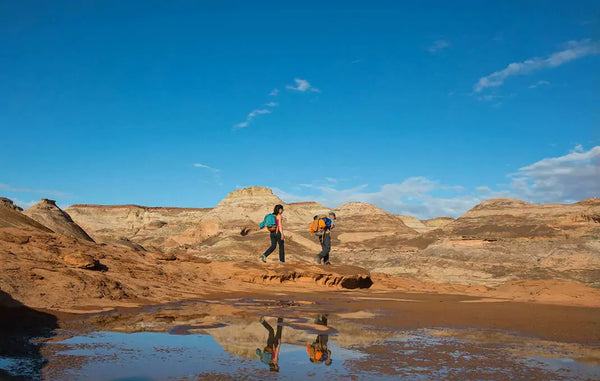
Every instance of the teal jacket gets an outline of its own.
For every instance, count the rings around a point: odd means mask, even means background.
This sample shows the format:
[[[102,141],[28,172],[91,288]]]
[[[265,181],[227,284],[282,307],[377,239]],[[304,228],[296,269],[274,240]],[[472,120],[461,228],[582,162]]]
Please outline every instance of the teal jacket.
[[[265,226],[270,227],[278,226],[277,225],[276,219],[275,215],[271,214],[266,214],[268,215],[265,215],[263,222],[260,223],[259,226],[260,229],[264,228]]]

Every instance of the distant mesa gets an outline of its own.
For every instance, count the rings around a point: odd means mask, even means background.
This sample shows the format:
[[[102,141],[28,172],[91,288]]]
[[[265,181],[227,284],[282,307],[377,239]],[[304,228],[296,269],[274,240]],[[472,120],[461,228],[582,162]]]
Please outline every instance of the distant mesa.
[[[342,205],[335,209],[336,211],[345,215],[345,216],[356,215],[362,215],[366,214],[371,215],[389,215],[389,213],[378,207],[374,205],[368,203],[358,202],[349,202]]]
[[[334,210],[339,221],[338,227],[338,231],[342,232],[378,232],[385,231],[389,233],[410,234],[417,234],[416,230],[406,225],[400,216],[393,215],[374,205],[361,202],[350,202],[340,206]]]
[[[587,199],[586,199],[576,203],[575,205],[590,206],[600,206],[600,198],[596,197],[591,198]]]
[[[518,199],[504,198],[493,198],[495,199],[490,199],[483,202],[477,205],[470,210],[476,211],[474,210],[491,209],[504,209],[511,208],[526,207],[535,206],[536,204],[529,203]]]
[[[246,197],[251,197],[264,195],[268,196],[274,194],[270,188],[258,186],[252,186],[246,188],[234,190],[233,192],[228,193],[227,198]]]
[[[56,205],[56,201],[43,198],[40,202],[27,209],[22,213],[45,226],[48,227],[56,233],[74,238],[85,240],[93,242],[94,240],[78,225],[74,222],[70,216]]]
[[[445,226],[454,221],[455,221],[455,219],[451,217],[436,217],[436,218],[424,220],[421,220],[422,223],[428,227],[431,227],[436,228]]]

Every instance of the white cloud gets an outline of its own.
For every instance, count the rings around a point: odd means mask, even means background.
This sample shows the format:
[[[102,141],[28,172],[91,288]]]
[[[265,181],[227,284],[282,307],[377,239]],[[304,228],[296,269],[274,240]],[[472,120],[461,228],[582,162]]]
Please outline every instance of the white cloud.
[[[487,95],[479,96],[478,95],[477,100],[480,101],[488,102],[493,101],[504,98],[505,96],[494,94],[485,94]]]
[[[545,80],[540,80],[533,84],[528,87],[531,89],[542,86],[549,85],[550,85],[550,82]]]
[[[497,190],[487,186],[478,186],[472,191],[460,186],[447,185],[424,177],[411,177],[400,183],[385,184],[375,191],[368,192],[366,184],[347,189],[336,189],[336,183],[328,180],[330,184],[300,184],[305,194],[301,195],[289,193],[274,187],[274,192],[287,202],[314,201],[333,208],[350,201],[357,201],[371,203],[391,213],[411,215],[421,219],[443,216],[458,217],[476,205],[491,198],[503,197],[516,198],[535,203],[570,203],[593,197],[600,197],[600,145],[586,151],[579,144],[573,151],[566,155],[554,158],[547,158],[519,169],[517,173],[507,175],[511,180],[509,185],[499,185]],[[442,191],[444,196],[438,196]]]
[[[259,115],[268,114],[272,113],[272,111],[268,109],[255,109],[248,114],[245,121],[235,124],[233,127],[234,130],[247,127],[252,120],[257,116]]]
[[[26,188],[16,188],[6,184],[0,184],[0,190],[2,190],[8,192],[16,192],[33,193],[42,194],[48,196],[58,197],[62,197],[67,195],[67,193],[59,191],[53,190],[37,190]]]
[[[203,164],[197,163],[196,163],[192,165],[194,166],[194,167],[206,169],[213,172],[219,172],[220,170]]]
[[[245,121],[235,124],[232,129],[236,130],[248,127],[253,119],[259,115],[268,114],[272,113],[272,109],[279,105],[277,102],[271,101],[264,105],[269,108],[256,109],[250,112],[247,116]],[[321,93],[319,89],[313,87],[308,81],[303,79],[295,78],[294,80],[296,84],[295,86],[289,85],[285,88],[292,90],[300,92],[317,92]],[[269,96],[276,96],[280,93],[278,89],[273,89],[269,94]]]
[[[545,80],[541,80],[528,87],[533,88],[535,88],[536,87],[550,85],[550,82]]]
[[[446,40],[440,39],[435,41],[434,41],[432,45],[427,48],[428,51],[433,54],[438,52],[449,47],[450,43]]]
[[[287,85],[286,88],[292,90],[302,92],[308,92],[306,91],[315,92],[320,92],[320,90],[316,88],[313,87],[308,81],[303,79],[295,78],[294,80],[296,84],[295,86],[291,85]]]
[[[552,158],[546,158],[528,166],[520,168],[518,172],[510,175],[512,182],[511,186],[516,190],[518,194],[529,201],[541,203],[567,203],[593,197],[600,197],[600,146],[595,146],[586,152],[581,145],[577,145],[568,155]]]
[[[248,126],[248,122],[241,122],[239,123],[234,125],[233,128],[233,129],[237,129],[244,128]]]
[[[587,39],[577,41],[571,41],[567,43],[566,49],[553,53],[545,58],[534,57],[521,62],[510,63],[506,68],[479,79],[474,86],[474,92],[480,92],[487,88],[501,86],[508,77],[518,75],[522,75],[546,68],[550,68],[557,67],[574,60],[587,56],[600,54],[600,43]]]
[[[265,114],[269,114],[273,111],[266,109],[257,109],[255,110],[254,110],[248,114],[248,120],[250,120],[256,116],[259,115]]]
[[[40,201],[38,200],[24,201],[17,199],[12,199],[13,202],[17,205],[24,209],[24,210],[27,209],[36,204]]]

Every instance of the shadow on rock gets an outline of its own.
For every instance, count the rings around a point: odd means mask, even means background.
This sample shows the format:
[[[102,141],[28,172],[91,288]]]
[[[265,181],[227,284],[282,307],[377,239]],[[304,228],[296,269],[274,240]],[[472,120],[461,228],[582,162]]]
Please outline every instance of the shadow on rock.
[[[57,319],[54,315],[34,310],[13,299],[8,293],[0,290],[0,359],[6,360],[0,363],[0,380],[38,380],[42,378],[41,371],[47,362],[41,354],[41,348],[43,344],[33,342],[33,339],[54,336],[54,329],[58,328]]]

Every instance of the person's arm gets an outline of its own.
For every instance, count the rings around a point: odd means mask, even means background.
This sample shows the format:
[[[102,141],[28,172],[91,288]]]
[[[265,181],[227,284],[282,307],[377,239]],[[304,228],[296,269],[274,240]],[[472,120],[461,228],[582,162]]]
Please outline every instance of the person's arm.
[[[281,340],[279,338],[277,341],[277,344],[274,349],[273,360],[273,361],[276,365],[278,362],[279,349],[281,344]]]
[[[283,225],[283,221],[280,215],[279,219],[279,223],[281,235],[281,239],[284,240],[284,234]]]

